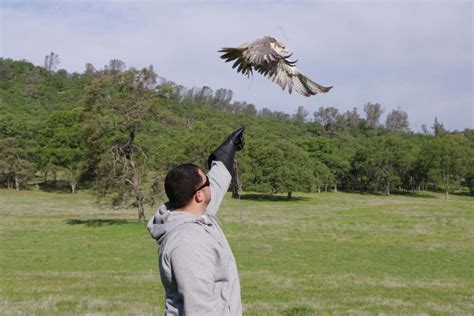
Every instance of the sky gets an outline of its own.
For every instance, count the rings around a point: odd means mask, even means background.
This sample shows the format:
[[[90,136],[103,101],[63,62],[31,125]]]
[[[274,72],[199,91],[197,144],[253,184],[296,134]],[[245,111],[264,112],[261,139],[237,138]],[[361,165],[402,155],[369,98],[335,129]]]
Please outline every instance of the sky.
[[[84,72],[86,63],[91,63],[97,68],[102,68],[112,59],[120,59],[130,67],[142,68],[152,65],[159,76],[190,88],[208,86],[215,90],[226,87],[234,92],[233,100],[256,104],[257,109],[267,108],[293,114],[299,106],[304,106],[310,113],[309,119],[321,107],[335,106],[341,113],[357,107],[361,116],[365,116],[363,109],[368,102],[379,103],[385,110],[382,120],[391,111],[399,108],[407,112],[411,130],[419,131],[422,124],[432,127],[435,116],[449,130],[474,128],[473,81],[473,0],[440,0],[280,1],[135,1],[129,0],[87,1],[83,0],[43,1],[21,1],[1,0],[0,5],[1,14],[0,57],[29,61],[36,65],[43,65],[45,56],[52,51],[59,55],[61,62],[59,67],[71,72]],[[283,43],[298,61],[296,66],[302,73],[321,85],[335,87],[328,93],[305,97],[294,92],[290,94],[258,73],[250,78],[239,74],[221,59],[217,51],[223,47],[234,47],[267,35],[273,36]]]

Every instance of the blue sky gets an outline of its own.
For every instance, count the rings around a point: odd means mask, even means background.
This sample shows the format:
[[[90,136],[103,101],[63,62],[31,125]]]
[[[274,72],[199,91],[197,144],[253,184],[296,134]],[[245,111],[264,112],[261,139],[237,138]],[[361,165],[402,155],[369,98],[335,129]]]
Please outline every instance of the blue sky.
[[[412,130],[418,131],[422,123],[432,127],[435,115],[449,129],[474,128],[473,97],[473,1],[411,1],[407,0],[379,1],[120,1],[4,1],[0,3],[1,17],[0,53],[3,58],[25,59],[37,65],[43,65],[45,55],[52,51],[60,55],[60,67],[71,71],[83,72],[86,63],[91,63],[97,68],[103,67],[110,59],[119,58],[129,66],[140,68],[153,64],[158,75],[188,87],[208,85],[213,89],[224,88],[233,89],[235,100],[253,103],[259,109],[264,107],[293,114],[301,104],[313,114],[320,106],[334,106],[341,112],[357,107],[362,115],[364,103],[378,101],[385,109],[384,115],[399,107],[407,112]],[[297,68],[319,84],[335,86],[330,92],[307,98],[294,93],[290,95],[275,84],[258,74],[250,79],[238,74],[220,59],[217,50],[222,47],[235,46],[269,34],[283,42],[298,61]]]

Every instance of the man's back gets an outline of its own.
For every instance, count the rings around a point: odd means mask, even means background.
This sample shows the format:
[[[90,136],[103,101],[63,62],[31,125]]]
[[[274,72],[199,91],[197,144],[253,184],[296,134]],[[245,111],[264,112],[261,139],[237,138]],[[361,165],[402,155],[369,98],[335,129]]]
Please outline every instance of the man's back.
[[[165,288],[166,294],[165,315],[242,315],[242,309],[240,291],[240,286],[235,259],[218,221],[214,216],[217,212],[230,184],[231,175],[223,164],[218,162],[213,162],[209,174],[210,186],[212,199],[203,215],[196,215],[186,211],[170,211],[167,204],[162,205],[155,216],[148,222],[148,228],[152,236],[160,244],[159,260],[161,280]]]
[[[209,216],[205,215],[192,221],[184,222],[178,226],[164,238],[160,246],[159,258],[161,279],[166,291],[166,314],[177,314],[182,311],[187,315],[238,315],[242,313],[240,299],[240,285],[235,260],[230,248],[217,222]]]

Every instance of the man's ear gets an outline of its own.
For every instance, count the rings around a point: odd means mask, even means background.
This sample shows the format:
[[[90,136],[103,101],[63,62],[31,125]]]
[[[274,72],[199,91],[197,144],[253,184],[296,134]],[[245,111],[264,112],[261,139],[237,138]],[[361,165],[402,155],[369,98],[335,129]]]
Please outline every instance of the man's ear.
[[[202,191],[200,190],[196,192],[194,196],[194,201],[198,203],[200,203],[204,201],[204,197]]]

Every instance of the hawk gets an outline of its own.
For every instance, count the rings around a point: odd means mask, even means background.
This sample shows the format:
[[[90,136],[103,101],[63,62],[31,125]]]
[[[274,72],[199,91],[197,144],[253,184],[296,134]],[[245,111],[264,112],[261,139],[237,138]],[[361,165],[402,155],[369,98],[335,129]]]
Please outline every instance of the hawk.
[[[232,68],[237,68],[237,72],[249,76],[254,70],[275,82],[284,90],[288,86],[288,91],[291,95],[293,88],[302,95],[307,97],[319,93],[327,93],[332,87],[324,87],[314,82],[301,73],[295,66],[297,60],[293,61],[288,60],[292,54],[289,54],[284,45],[271,36],[266,36],[261,38],[234,48],[230,47],[225,47],[217,52],[223,53],[220,57],[226,62],[235,61]]]

